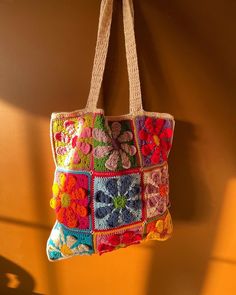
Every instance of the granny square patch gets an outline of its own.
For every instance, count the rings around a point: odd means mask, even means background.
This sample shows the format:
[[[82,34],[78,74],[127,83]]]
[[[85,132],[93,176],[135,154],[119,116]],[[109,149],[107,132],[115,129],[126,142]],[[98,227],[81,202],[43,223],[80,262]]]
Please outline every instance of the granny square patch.
[[[90,177],[89,173],[85,172],[74,172],[74,173],[56,170],[55,174],[54,181],[52,188],[53,196],[50,202],[51,207],[55,210],[57,220],[61,223],[70,228],[77,228],[83,230],[87,230],[91,228],[91,221],[90,198]]]
[[[66,119],[59,118],[52,120],[52,135],[51,135],[53,144],[55,159],[58,166],[69,169],[78,170],[89,170],[90,166],[91,159],[92,145],[92,126],[93,116],[89,114],[84,115],[84,116]]]
[[[172,120],[166,119],[158,118],[143,116],[138,116],[136,119],[136,124],[137,130],[140,149],[142,158],[143,166],[150,166],[162,163],[167,160],[171,148],[173,133],[173,124]]]
[[[99,174],[94,177],[93,184],[94,188],[93,189],[94,193],[93,208],[94,222],[95,230],[103,230],[116,228],[121,226],[128,225],[138,222],[142,219],[142,208],[141,183],[141,177],[139,173],[133,173],[124,175],[117,176],[107,175],[107,177]]]
[[[94,240],[95,238],[95,245],[96,251],[100,254],[129,246],[129,245],[138,244],[142,239],[143,230],[143,226],[139,225],[134,227],[117,231],[106,233],[108,232],[99,233],[95,233]]]
[[[49,238],[47,242],[47,253],[49,260],[56,260],[70,257],[76,255],[89,255],[94,253],[93,241],[92,234],[84,232],[74,229],[73,230],[66,227],[62,224],[57,221],[56,222],[52,230]]]
[[[104,116],[98,114],[95,118],[94,125],[93,134],[94,144],[93,142],[94,149],[93,153],[94,157],[94,171],[118,171],[133,168],[139,165],[137,148],[134,137],[133,127],[132,126],[133,122],[130,120],[110,121],[106,121]]]
[[[145,224],[145,235],[147,240],[166,240],[171,237],[173,230],[173,225],[171,215],[168,209],[167,209],[165,213],[161,216],[150,221],[146,221]]]
[[[165,164],[160,167],[155,168],[147,171],[144,170],[143,174],[144,182],[144,192],[147,218],[151,218],[163,214],[166,210],[169,205],[169,183],[168,166],[166,162]]]

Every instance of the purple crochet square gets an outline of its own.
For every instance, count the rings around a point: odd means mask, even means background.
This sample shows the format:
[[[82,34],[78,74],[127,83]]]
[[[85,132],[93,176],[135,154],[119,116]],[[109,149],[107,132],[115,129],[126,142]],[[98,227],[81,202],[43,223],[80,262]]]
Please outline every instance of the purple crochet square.
[[[162,215],[166,211],[170,204],[169,201],[169,182],[168,167],[166,163],[163,166],[154,168],[144,172],[144,177],[143,175],[144,182],[144,186],[145,206],[147,218],[151,218]]]
[[[143,116],[137,116],[135,122],[137,130],[137,134],[142,160],[142,164],[146,167],[158,164],[158,165],[166,161],[167,161],[168,156],[171,148],[173,135],[173,121],[170,119],[165,119],[153,117]]]

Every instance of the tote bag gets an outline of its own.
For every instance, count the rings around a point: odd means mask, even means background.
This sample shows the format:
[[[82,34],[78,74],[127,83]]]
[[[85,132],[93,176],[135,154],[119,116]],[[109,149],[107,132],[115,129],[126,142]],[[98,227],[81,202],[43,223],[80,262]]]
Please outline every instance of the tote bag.
[[[103,109],[98,109],[97,105],[103,77],[108,48],[113,6],[113,0],[102,0],[101,4],[97,40],[90,89],[86,107],[82,109],[71,112],[52,113],[51,118],[50,131],[52,150],[56,168],[52,188],[52,197],[50,201],[50,205],[54,211],[56,220],[47,242],[46,251],[49,260],[54,261],[80,255],[101,254],[149,240],[165,241],[172,236],[173,227],[170,212],[168,161],[168,157],[172,144],[174,126],[175,122],[173,116],[167,113],[147,112],[143,110],[135,38],[133,4],[131,0],[123,0],[123,17],[126,53],[129,83],[129,114],[118,116],[106,116]]]

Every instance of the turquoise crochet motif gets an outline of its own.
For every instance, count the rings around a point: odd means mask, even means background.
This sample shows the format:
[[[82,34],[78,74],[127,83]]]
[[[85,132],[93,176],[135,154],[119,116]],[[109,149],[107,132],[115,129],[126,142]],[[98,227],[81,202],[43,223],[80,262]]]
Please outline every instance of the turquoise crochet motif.
[[[74,229],[70,229],[65,226],[57,221],[55,224],[50,237],[47,244],[47,253],[49,260],[54,260],[66,258],[76,255],[89,255],[94,253],[93,243],[92,236],[90,232],[84,232]]]

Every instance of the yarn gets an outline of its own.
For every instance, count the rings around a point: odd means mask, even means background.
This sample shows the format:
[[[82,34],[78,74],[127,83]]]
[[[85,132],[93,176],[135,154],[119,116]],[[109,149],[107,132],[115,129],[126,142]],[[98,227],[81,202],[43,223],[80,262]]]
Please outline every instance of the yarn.
[[[86,108],[71,112],[53,113],[51,119],[51,140],[56,169],[50,204],[56,214],[56,221],[47,243],[47,254],[50,261],[72,257],[76,255],[89,255],[95,253],[101,254],[139,243],[143,240],[165,240],[171,237],[173,227],[169,210],[170,205],[169,196],[168,156],[172,145],[174,125],[174,116],[165,113],[145,112],[142,106],[142,99],[134,32],[134,20],[132,0],[122,0],[123,10],[125,41],[129,82],[130,111],[128,115],[110,117],[104,116],[104,110],[96,109],[102,81],[108,47],[111,23],[113,1],[102,0],[101,5],[97,42],[90,89]]]
[[[117,121],[109,123],[105,127],[105,121],[100,118],[103,116],[97,115],[95,121],[94,128],[92,132],[94,140],[94,148],[93,153],[95,160],[95,164],[94,168],[98,171],[105,171],[107,170],[112,171],[124,169],[128,169],[132,167],[136,167],[137,163],[135,155],[137,154],[137,149],[134,143],[133,139],[134,137],[130,123],[128,120],[121,121],[119,122]],[[105,157],[104,161],[104,165],[105,166],[101,165],[100,159]]]
[[[162,215],[166,210],[169,204],[169,190],[168,171],[168,167],[166,163],[161,167],[158,167],[145,173],[144,176],[144,193],[146,201],[146,203],[147,217],[150,218]]]
[[[60,172],[58,171],[56,175],[54,183],[52,189],[54,193],[54,197],[50,201],[50,205],[55,211],[57,219],[63,224],[71,228],[88,229],[89,227],[89,212],[88,205],[89,207],[88,184],[88,176],[84,174],[77,174]],[[84,187],[79,186],[82,184]]]
[[[145,116],[141,116],[136,119],[136,124],[138,131],[138,135],[141,151],[144,166],[148,166],[162,163],[167,160],[170,149],[171,149],[173,133],[173,128],[171,120],[159,118],[153,118]]]
[[[100,255],[106,253],[104,252],[109,252],[117,249],[140,243],[142,239],[142,235],[140,233],[140,228],[136,228],[132,230],[126,230],[121,232],[117,232],[113,234],[109,234],[105,235],[102,238],[101,236],[97,238],[98,240],[98,251]]]
[[[100,230],[105,229],[114,228],[120,226],[131,224],[138,221],[141,221],[142,217],[142,200],[140,186],[140,175],[137,173],[131,173],[133,174],[110,177],[106,177],[101,175],[102,177],[98,176],[94,178],[94,190],[95,196],[94,201],[95,223],[95,228]]]

